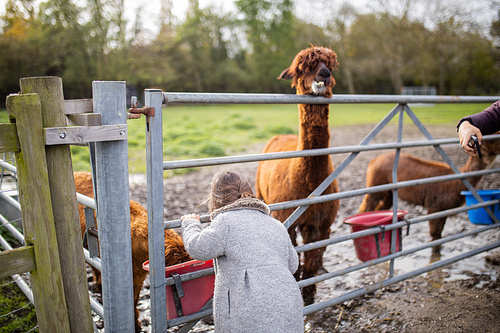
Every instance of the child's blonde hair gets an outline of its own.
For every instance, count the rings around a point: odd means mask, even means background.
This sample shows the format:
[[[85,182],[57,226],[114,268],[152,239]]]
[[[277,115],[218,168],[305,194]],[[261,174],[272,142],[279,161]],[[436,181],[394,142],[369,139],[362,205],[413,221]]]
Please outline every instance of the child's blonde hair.
[[[241,198],[255,198],[255,196],[248,180],[242,176],[232,171],[226,170],[218,173],[214,175],[211,185],[211,191],[207,197],[209,211],[211,212],[232,203]]]

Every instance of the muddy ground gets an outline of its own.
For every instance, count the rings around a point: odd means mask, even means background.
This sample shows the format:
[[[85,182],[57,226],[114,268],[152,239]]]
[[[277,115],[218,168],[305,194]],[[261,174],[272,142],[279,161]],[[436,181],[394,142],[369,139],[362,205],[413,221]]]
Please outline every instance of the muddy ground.
[[[500,332],[500,282],[499,275],[500,248],[492,251],[479,254],[459,262],[387,287],[361,297],[322,310],[306,318],[306,332]],[[165,219],[178,219],[183,214],[193,212],[202,214],[206,212],[204,207],[199,207],[208,191],[211,178],[214,173],[223,167],[204,168],[184,176],[176,176],[165,179]],[[399,275],[427,265],[439,259],[443,260],[483,245],[496,242],[500,239],[500,230],[494,229],[474,237],[469,237],[444,245],[440,257],[431,257],[430,248],[395,261],[395,274]],[[316,302],[321,302],[357,289],[371,285],[388,277],[389,265],[385,263],[340,277],[319,283]],[[338,178],[340,190],[364,188],[365,171],[369,161],[381,151],[361,153]],[[330,272],[360,263],[355,254],[352,241],[329,246],[324,256],[324,268]],[[331,147],[357,145],[369,132],[373,126],[332,128]],[[349,228],[342,223],[345,218],[357,213],[362,196],[342,200],[336,221],[332,227],[332,238],[349,233]],[[412,226],[409,235],[403,237],[403,250],[429,242],[427,222]],[[443,233],[443,237],[480,227],[469,223],[467,213],[460,213],[455,216],[449,217]],[[131,198],[146,206],[146,188],[143,176],[131,178]],[[141,315],[145,332],[149,332],[149,287],[146,282],[140,301]],[[456,144],[443,147],[457,166],[462,166],[469,156]],[[243,173],[253,184],[257,163],[230,165],[229,167]],[[428,130],[436,138],[455,137],[455,129],[443,126],[428,126]],[[432,147],[408,149],[404,151],[429,159],[440,160],[439,156]],[[500,189],[500,178],[497,174],[484,177],[477,189]],[[395,127],[387,127],[371,143],[395,141],[397,131]],[[425,139],[413,125],[405,125],[404,142]],[[400,209],[408,210],[408,219],[426,213],[422,208],[401,202]],[[194,328],[195,332],[213,332],[213,326],[201,322]],[[348,155],[332,155],[336,167]],[[260,152],[261,147],[250,147],[246,153]],[[494,167],[500,167],[500,158],[496,159]]]

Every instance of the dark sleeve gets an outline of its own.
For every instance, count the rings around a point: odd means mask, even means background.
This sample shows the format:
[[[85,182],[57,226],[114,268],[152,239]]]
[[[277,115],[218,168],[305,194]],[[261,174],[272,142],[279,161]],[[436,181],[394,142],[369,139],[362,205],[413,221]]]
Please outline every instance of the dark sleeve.
[[[460,120],[457,126],[457,129],[463,121],[467,121],[479,129],[483,135],[492,134],[500,130],[500,101],[497,101],[490,106],[484,110],[482,112],[465,117]]]

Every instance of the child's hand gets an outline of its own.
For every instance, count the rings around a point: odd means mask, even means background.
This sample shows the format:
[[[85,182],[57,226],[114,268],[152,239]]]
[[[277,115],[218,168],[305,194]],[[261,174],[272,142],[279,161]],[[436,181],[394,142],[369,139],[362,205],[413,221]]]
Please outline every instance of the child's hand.
[[[199,221],[200,221],[200,216],[196,214],[192,213],[193,214],[188,214],[181,217],[181,221],[184,221],[186,219],[195,219]]]

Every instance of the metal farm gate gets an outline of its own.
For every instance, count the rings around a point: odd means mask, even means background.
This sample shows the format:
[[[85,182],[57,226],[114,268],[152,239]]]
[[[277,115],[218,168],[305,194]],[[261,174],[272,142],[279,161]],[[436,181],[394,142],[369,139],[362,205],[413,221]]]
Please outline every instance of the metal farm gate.
[[[131,112],[141,112],[146,115],[147,167],[147,200],[149,241],[151,316],[151,332],[164,332],[170,327],[183,325],[179,332],[187,332],[202,318],[212,313],[210,302],[199,312],[168,320],[166,316],[166,287],[179,283],[171,277],[165,278],[164,229],[178,228],[181,224],[179,220],[164,221],[164,198],[163,175],[165,170],[253,162],[265,160],[334,154],[349,154],[340,164],[335,165],[335,170],[308,198],[269,205],[272,211],[289,208],[297,208],[284,224],[288,227],[312,204],[353,197],[380,191],[393,190],[394,212],[398,210],[398,189],[413,186],[456,179],[460,179],[480,203],[398,221],[395,213],[392,224],[296,247],[299,253],[348,241],[362,237],[392,231],[391,254],[382,257],[300,281],[298,286],[302,287],[339,277],[384,262],[390,262],[389,278],[366,287],[356,289],[337,297],[312,304],[304,307],[304,316],[346,301],[480,253],[499,247],[500,241],[485,245],[468,252],[415,269],[410,272],[399,275],[394,275],[394,260],[410,254],[499,227],[500,223],[491,210],[487,209],[493,224],[476,228],[408,249],[396,250],[396,235],[403,229],[442,216],[449,216],[472,209],[491,206],[500,203],[498,199],[484,202],[465,178],[473,176],[500,173],[500,168],[461,173],[441,147],[443,145],[456,145],[459,138],[434,139],[407,104],[412,103],[491,103],[497,101],[500,97],[372,95],[336,95],[331,98],[274,94],[214,94],[192,93],[165,93],[157,89],[147,89],[145,93],[145,107],[141,109],[132,108]],[[312,150],[222,157],[176,161],[163,161],[162,107],[183,103],[190,104],[351,104],[392,103],[397,104],[371,131],[358,145]],[[78,195],[78,202],[92,209],[106,207],[98,210],[98,220],[120,220],[115,224],[99,224],[99,236],[101,259],[94,256],[92,248],[85,250],[85,261],[97,268],[106,267],[103,271],[103,305],[91,298],[91,309],[103,319],[106,332],[133,332],[133,325],[130,262],[123,263],[123,251],[129,257],[130,245],[130,232],[128,216],[118,216],[128,213],[128,184],[125,173],[128,165],[123,148],[126,141],[97,142],[95,138],[79,139],[89,144],[91,157],[97,159],[94,167],[94,176],[97,180],[97,201]],[[366,188],[352,189],[328,195],[320,195],[361,152],[394,149],[397,157],[402,148],[412,148],[432,146],[456,174],[401,182]],[[94,101],[67,101],[66,113],[92,112],[103,115],[102,124],[123,124],[123,115],[126,108],[125,82],[94,82],[93,87]],[[377,134],[397,115],[398,121],[397,141],[392,143],[370,144]],[[422,141],[402,142],[404,114],[409,117],[425,137]],[[213,269],[207,269],[179,276],[181,282],[213,274]],[[22,242],[22,235],[13,227],[10,218],[0,215],[1,226],[10,231]],[[16,200],[1,189],[0,196],[3,205],[21,210]],[[10,173],[15,175],[16,169],[4,154],[4,159],[0,161],[2,175]],[[107,198],[117,196],[118,205],[108,202]],[[500,139],[500,135],[485,136],[484,140]],[[86,105],[85,111],[74,111],[82,105]],[[0,238],[0,245],[7,247],[5,240]],[[209,222],[208,216],[202,216],[202,222]],[[29,288],[23,284],[22,288],[29,295]],[[92,122],[90,116],[86,126]],[[89,246],[93,238],[89,235]],[[397,167],[396,159],[393,176]]]
[[[500,172],[500,168],[463,173],[454,165],[440,145],[458,144],[458,138],[440,139],[436,141],[407,104],[412,103],[494,103],[499,97],[404,96],[370,95],[335,95],[331,98],[293,95],[267,94],[216,94],[194,93],[164,93],[160,90],[145,90],[145,104],[156,111],[161,110],[163,105],[193,104],[311,104],[376,103],[395,103],[396,105],[386,116],[358,145],[314,150],[273,153],[198,159],[178,161],[163,161],[163,153],[162,112],[155,112],[154,116],[147,117],[146,134],[148,145],[147,160],[148,206],[150,235],[157,235],[149,238],[150,254],[150,272],[159,272],[159,274],[150,273],[152,326],[153,332],[160,332],[169,327],[185,324],[180,332],[188,332],[198,320],[212,313],[210,306],[196,313],[169,320],[165,317],[166,309],[166,297],[165,286],[176,284],[173,277],[165,278],[164,273],[163,228],[177,228],[181,226],[180,220],[163,221],[163,171],[168,170],[260,161],[265,160],[334,154],[350,153],[341,164],[335,166],[335,171],[307,198],[294,201],[270,204],[271,211],[289,208],[297,208],[294,212],[284,223],[287,228],[291,226],[309,205],[333,200],[342,199],[387,190],[393,190],[393,211],[398,212],[398,201],[397,190],[400,188],[460,178],[479,203],[475,205],[457,208],[404,220],[398,222],[395,213],[391,225],[379,227],[296,247],[298,253],[392,230],[391,254],[386,256],[347,268],[299,281],[299,287],[303,287],[337,277],[384,262],[390,261],[390,277],[367,288],[361,288],[329,300],[308,305],[304,309],[304,316],[376,290],[500,246],[500,242],[487,245],[466,253],[419,268],[407,273],[394,276],[394,260],[412,253],[465,237],[477,234],[500,226],[499,221],[490,209],[486,208],[494,224],[440,239],[414,248],[396,252],[396,233],[401,232],[401,228],[424,222],[434,218],[452,215],[472,209],[489,206],[498,203],[499,199],[484,202],[465,177]],[[367,188],[356,189],[325,195],[320,195],[361,152],[395,148],[397,155],[392,178],[396,180],[395,173],[401,148],[432,146],[450,166],[456,174],[401,182]],[[395,116],[399,116],[397,142],[385,144],[369,144],[372,140]],[[424,141],[402,142],[403,121],[404,113],[410,118],[426,138]],[[213,274],[213,268],[183,275],[180,280],[185,281]],[[484,140],[499,139],[500,135],[491,135]],[[208,216],[201,216],[202,222],[209,222]]]

